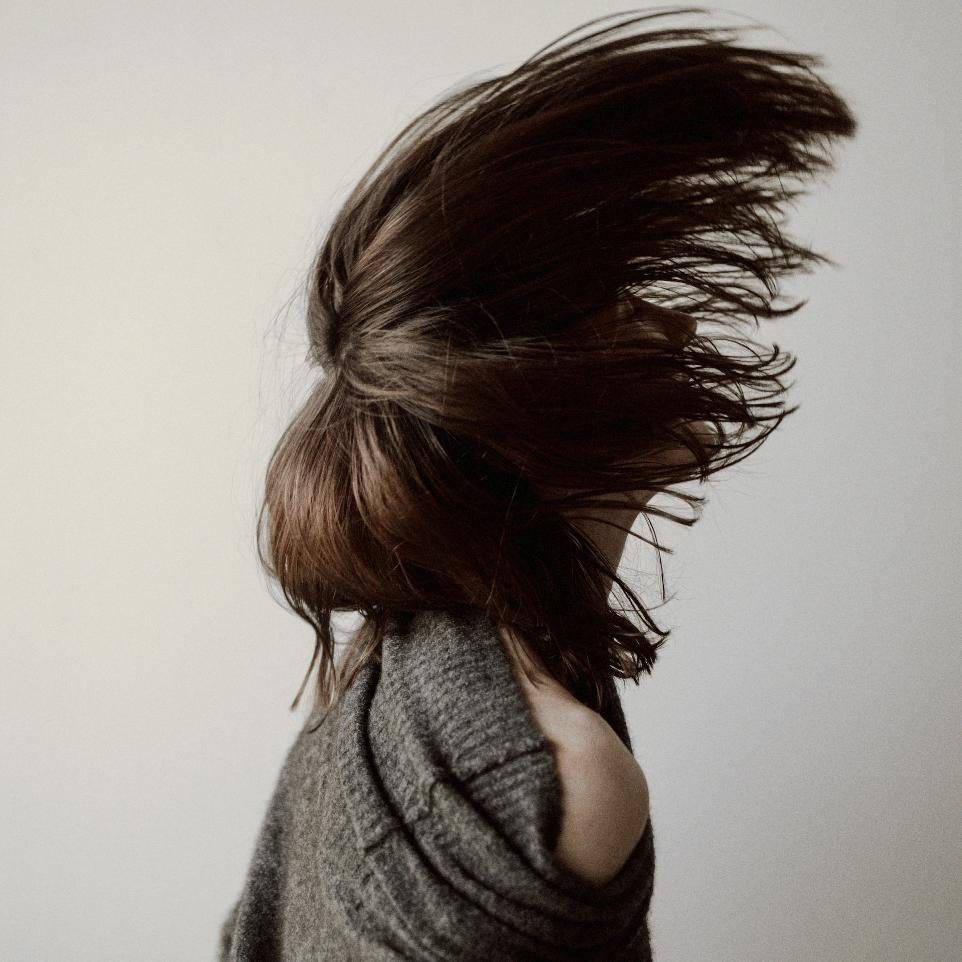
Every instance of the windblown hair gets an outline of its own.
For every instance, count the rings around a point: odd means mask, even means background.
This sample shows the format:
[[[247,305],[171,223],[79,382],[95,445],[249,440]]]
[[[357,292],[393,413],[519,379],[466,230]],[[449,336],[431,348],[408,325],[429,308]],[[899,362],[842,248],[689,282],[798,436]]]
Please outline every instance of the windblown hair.
[[[605,677],[640,678],[668,635],[576,522],[596,508],[638,508],[637,491],[667,493],[697,510],[705,500],[671,488],[684,481],[701,480],[753,453],[789,413],[784,379],[796,359],[753,342],[744,329],[804,306],[778,307],[780,276],[832,261],[785,236],[784,209],[807,179],[831,167],[830,145],[857,129],[846,103],[815,72],[820,56],[740,45],[736,27],[667,25],[705,8],[655,8],[598,18],[569,33],[615,18],[579,39],[559,38],[510,72],[457,87],[403,129],[363,177],[335,217],[311,268],[307,292],[308,358],[322,374],[271,454],[257,536],[260,561],[316,635],[314,653],[292,709],[318,661],[315,707],[329,711],[364,662],[378,658],[388,617],[439,608],[482,609],[584,703],[604,711]],[[361,624],[336,660],[332,613],[359,612]],[[691,525],[697,519],[645,503],[642,512],[658,553],[651,516]],[[641,625],[608,602],[611,584],[622,590]],[[692,429],[699,422],[712,425],[714,443]],[[269,522],[266,556],[260,545],[265,512]]]

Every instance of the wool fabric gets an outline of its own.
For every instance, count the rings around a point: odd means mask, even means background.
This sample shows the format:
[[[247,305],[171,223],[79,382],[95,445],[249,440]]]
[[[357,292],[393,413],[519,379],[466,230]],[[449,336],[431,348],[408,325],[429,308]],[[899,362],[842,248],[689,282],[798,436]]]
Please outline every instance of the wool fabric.
[[[478,609],[440,609],[391,616],[378,660],[367,662],[330,712],[309,715],[285,758],[261,825],[242,890],[221,924],[218,962],[538,962],[576,960],[649,962],[652,958],[647,916],[655,875],[651,821],[616,877],[599,886],[574,874],[552,855],[561,825],[561,788],[550,743],[536,723],[493,623]],[[609,679],[611,695],[605,719],[631,751],[631,742],[617,690]]]

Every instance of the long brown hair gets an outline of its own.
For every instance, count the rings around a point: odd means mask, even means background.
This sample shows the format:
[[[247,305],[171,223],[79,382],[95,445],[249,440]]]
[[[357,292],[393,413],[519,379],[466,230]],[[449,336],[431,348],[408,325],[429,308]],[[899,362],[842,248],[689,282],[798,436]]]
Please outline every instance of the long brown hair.
[[[685,481],[700,480],[752,454],[788,414],[785,379],[795,357],[751,340],[745,329],[804,306],[777,306],[779,276],[833,261],[786,236],[783,211],[807,179],[831,167],[831,143],[857,128],[845,101],[816,73],[817,55],[741,45],[736,27],[677,25],[673,18],[711,13],[703,8],[657,8],[597,18],[536,53],[512,71],[454,88],[402,130],[361,179],[334,219],[312,265],[307,288],[308,359],[320,369],[315,387],[281,437],[268,465],[257,537],[260,559],[293,608],[315,630],[314,656],[291,708],[295,708],[317,661],[315,709],[329,710],[365,661],[377,658],[388,617],[429,609],[481,609],[512,633],[558,681],[602,711],[606,679],[649,673],[668,634],[576,523],[579,509],[637,506],[632,492],[663,492],[698,510],[705,500],[670,488]],[[331,615],[339,610],[364,616],[337,662]],[[689,525],[698,519],[648,504],[642,509],[656,552],[671,551],[654,538],[652,515]],[[608,602],[611,583],[623,592],[640,625]],[[697,326],[694,336],[671,338],[672,319]],[[692,425],[710,423],[719,442],[707,445]],[[690,454],[679,461],[658,456],[679,446]]]

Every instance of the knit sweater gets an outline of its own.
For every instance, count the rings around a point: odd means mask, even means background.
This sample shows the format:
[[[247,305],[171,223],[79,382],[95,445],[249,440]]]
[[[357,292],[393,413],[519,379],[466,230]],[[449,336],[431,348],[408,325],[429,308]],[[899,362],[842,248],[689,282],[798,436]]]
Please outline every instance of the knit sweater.
[[[378,662],[366,662],[330,713],[310,715],[289,750],[262,823],[242,891],[221,925],[218,962],[397,962],[541,962],[545,960],[651,960],[647,915],[655,873],[651,820],[618,876],[599,886],[577,876],[552,855],[561,824],[561,788],[550,743],[535,722],[495,628],[481,611],[432,610],[392,619]],[[631,751],[630,739],[616,690],[607,721]]]

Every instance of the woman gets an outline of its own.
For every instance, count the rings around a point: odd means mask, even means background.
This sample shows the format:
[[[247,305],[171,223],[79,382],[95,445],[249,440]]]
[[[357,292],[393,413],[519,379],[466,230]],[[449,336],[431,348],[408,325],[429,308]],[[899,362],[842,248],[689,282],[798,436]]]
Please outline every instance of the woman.
[[[681,25],[674,20],[703,10],[660,11],[619,16],[578,39],[551,44],[511,72],[452,90],[399,134],[352,192],[330,228],[311,270],[307,316],[311,358],[325,373],[278,443],[267,472],[263,563],[316,635],[314,708],[284,763],[240,896],[222,927],[221,959],[650,959],[647,917],[655,865],[646,780],[633,755],[614,680],[650,672],[667,635],[616,572],[626,537],[638,515],[695,523],[650,501],[659,492],[697,508],[704,500],[674,488],[747,458],[788,415],[783,378],[795,358],[754,343],[741,329],[803,306],[777,307],[779,276],[829,260],[785,236],[781,211],[805,179],[832,166],[828,146],[856,129],[846,104],[814,71],[819,57],[740,45],[735,28]],[[361,613],[361,624],[337,655],[330,616],[337,610]],[[615,584],[641,620],[640,627],[608,599]]]

